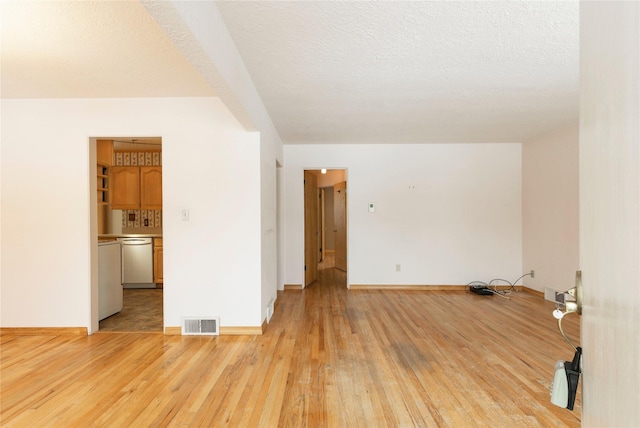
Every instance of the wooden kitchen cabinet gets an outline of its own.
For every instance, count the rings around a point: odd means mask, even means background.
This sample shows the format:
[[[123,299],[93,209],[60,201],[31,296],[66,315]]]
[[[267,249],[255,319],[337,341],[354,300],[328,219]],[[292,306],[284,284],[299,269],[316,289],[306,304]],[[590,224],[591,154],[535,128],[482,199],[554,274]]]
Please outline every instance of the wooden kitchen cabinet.
[[[109,179],[109,166],[105,164],[97,163],[97,177],[96,181],[97,187],[97,200],[98,234],[104,234],[107,230],[107,222],[109,198],[109,190],[110,186]]]
[[[97,163],[97,201],[98,205],[107,205],[109,201],[108,191],[110,186],[109,183],[109,169],[108,165]]]
[[[111,209],[136,210],[136,209],[153,210],[158,210],[162,209],[162,167],[158,166],[145,166],[141,167],[121,166],[115,166],[111,168],[110,180],[111,186],[110,196]]]
[[[109,140],[98,139],[96,142],[96,151],[97,163],[108,166],[113,166],[113,157],[114,147],[113,140]]]
[[[140,168],[140,209],[157,210],[162,209],[162,168],[159,166],[145,166]]]
[[[163,280],[163,238],[154,238],[153,243],[154,241],[154,280],[157,288],[162,288]]]
[[[114,166],[110,168],[110,179],[111,189],[109,193],[111,209],[120,209],[124,210],[133,209],[139,209],[140,205],[140,178],[139,167],[121,166]]]
[[[110,202],[110,190],[111,186],[110,179],[110,168],[113,164],[113,140],[98,139],[96,142],[97,179],[97,195],[98,233],[103,234],[107,232],[107,228],[108,206]]]

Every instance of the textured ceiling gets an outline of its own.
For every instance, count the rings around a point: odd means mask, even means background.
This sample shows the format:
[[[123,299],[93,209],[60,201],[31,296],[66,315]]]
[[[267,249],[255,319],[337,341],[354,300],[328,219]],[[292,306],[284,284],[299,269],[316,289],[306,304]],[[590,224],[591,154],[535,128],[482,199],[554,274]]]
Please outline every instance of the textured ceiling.
[[[0,4],[2,24],[2,98],[76,98],[190,96],[214,96],[213,91],[149,15],[138,1],[12,1],[2,0]]]
[[[579,34],[577,2],[476,2],[472,1],[362,2],[305,1],[295,2],[253,2],[221,1],[218,7],[259,93],[283,141],[290,143],[344,142],[519,141],[556,128],[578,117]]]
[[[285,143],[344,143],[487,142],[521,141],[578,120],[578,1],[511,1],[507,2],[443,1],[381,2],[303,1],[284,2],[224,1],[215,2],[274,125]],[[201,48],[190,43],[176,46],[139,1],[0,1],[2,25],[1,88],[2,98],[49,98],[214,96],[216,91],[184,54]]]

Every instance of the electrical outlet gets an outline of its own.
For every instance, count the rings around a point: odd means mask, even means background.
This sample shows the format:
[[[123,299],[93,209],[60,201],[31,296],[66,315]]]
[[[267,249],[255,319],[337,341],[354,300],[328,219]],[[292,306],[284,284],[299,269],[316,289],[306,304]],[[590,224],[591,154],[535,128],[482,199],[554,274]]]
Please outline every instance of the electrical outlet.
[[[148,227],[149,225],[149,219],[144,219],[144,226]]]
[[[400,264],[396,264],[396,272],[400,272],[401,270],[401,266]]]
[[[531,278],[534,278],[535,276],[535,271],[533,270],[531,270],[530,273]]]

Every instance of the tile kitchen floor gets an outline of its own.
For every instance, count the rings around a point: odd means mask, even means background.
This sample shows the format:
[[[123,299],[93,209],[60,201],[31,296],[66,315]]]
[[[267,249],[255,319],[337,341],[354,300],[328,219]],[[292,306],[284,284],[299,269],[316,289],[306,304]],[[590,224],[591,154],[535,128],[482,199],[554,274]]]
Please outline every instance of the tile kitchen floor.
[[[99,331],[120,331],[124,332],[143,331],[163,332],[163,289],[124,289],[124,302],[122,311],[99,322]]]

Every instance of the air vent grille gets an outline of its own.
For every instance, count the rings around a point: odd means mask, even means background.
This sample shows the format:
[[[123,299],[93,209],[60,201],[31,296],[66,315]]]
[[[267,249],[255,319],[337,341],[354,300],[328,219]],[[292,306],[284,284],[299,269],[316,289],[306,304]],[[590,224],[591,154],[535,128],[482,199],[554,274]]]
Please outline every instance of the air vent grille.
[[[182,335],[219,335],[219,317],[183,317]]]

